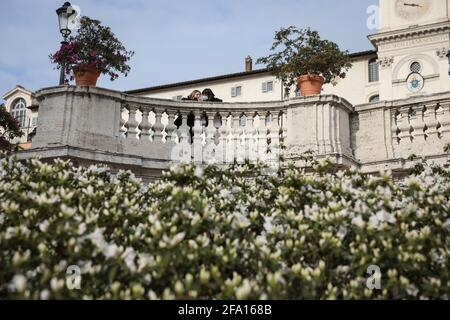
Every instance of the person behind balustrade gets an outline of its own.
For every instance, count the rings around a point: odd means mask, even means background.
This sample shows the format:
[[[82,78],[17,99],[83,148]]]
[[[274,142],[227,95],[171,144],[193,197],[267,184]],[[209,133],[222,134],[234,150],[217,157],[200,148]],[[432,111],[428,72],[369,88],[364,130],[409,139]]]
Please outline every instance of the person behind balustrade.
[[[210,88],[207,88],[203,90],[201,94],[202,94],[202,101],[215,102],[222,102],[223,100],[216,98],[214,94]]]
[[[189,97],[183,98],[182,99],[182,100],[187,101],[201,101],[202,94],[201,93],[199,90],[195,90],[191,92],[192,93],[187,96]]]

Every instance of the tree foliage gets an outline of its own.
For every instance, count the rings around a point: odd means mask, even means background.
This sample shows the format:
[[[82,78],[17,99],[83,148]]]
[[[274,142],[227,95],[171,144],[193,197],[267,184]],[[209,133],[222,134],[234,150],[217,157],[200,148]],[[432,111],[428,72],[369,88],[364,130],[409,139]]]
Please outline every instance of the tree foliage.
[[[322,40],[318,32],[310,29],[298,29],[293,26],[286,28],[282,28],[275,33],[274,42],[270,50],[275,52],[265,57],[262,57],[257,60],[257,64],[264,64],[286,85],[288,93],[291,87],[295,85],[298,77],[302,75],[320,75],[324,77],[326,83],[336,84],[337,78],[344,78],[351,65],[348,51],[342,51],[336,43],[326,40]]]
[[[3,104],[0,107],[0,150],[7,151],[11,152],[13,148],[11,141],[15,138],[23,136],[24,133],[20,130],[20,125],[16,119],[8,112]]]

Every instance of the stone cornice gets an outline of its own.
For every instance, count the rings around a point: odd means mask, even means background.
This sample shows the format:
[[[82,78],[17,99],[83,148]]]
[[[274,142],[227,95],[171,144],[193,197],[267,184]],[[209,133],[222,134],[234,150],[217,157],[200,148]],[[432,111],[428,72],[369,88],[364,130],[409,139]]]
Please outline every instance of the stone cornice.
[[[381,101],[377,103],[373,103],[357,105],[353,108],[355,108],[356,113],[369,112],[375,109],[388,109],[402,107],[406,107],[416,105],[421,105],[443,103],[450,103],[450,91],[441,93],[426,95],[420,95],[404,99],[400,99],[391,101]]]
[[[438,35],[444,33],[450,33],[450,21],[414,27],[406,29],[391,31],[370,35],[369,34],[368,38],[377,49],[380,43],[381,44],[389,43],[401,40],[406,40],[424,36]]]

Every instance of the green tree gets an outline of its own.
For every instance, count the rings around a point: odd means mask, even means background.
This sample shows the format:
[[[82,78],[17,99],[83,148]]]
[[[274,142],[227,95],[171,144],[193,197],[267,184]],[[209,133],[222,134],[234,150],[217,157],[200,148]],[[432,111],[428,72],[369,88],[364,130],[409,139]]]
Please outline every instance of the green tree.
[[[4,151],[11,152],[14,150],[13,145],[9,142],[13,139],[17,137],[21,137],[24,133],[20,130],[20,126],[16,119],[7,111],[5,106],[2,103],[0,106],[0,151]]]

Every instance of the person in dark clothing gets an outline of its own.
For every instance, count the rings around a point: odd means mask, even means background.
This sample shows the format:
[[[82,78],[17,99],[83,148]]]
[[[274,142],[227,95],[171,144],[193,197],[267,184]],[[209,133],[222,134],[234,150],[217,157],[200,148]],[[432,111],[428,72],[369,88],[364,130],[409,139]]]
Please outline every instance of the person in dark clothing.
[[[202,91],[202,99],[203,101],[216,102],[222,102],[222,100],[215,97],[215,96],[211,89],[207,88]]]

